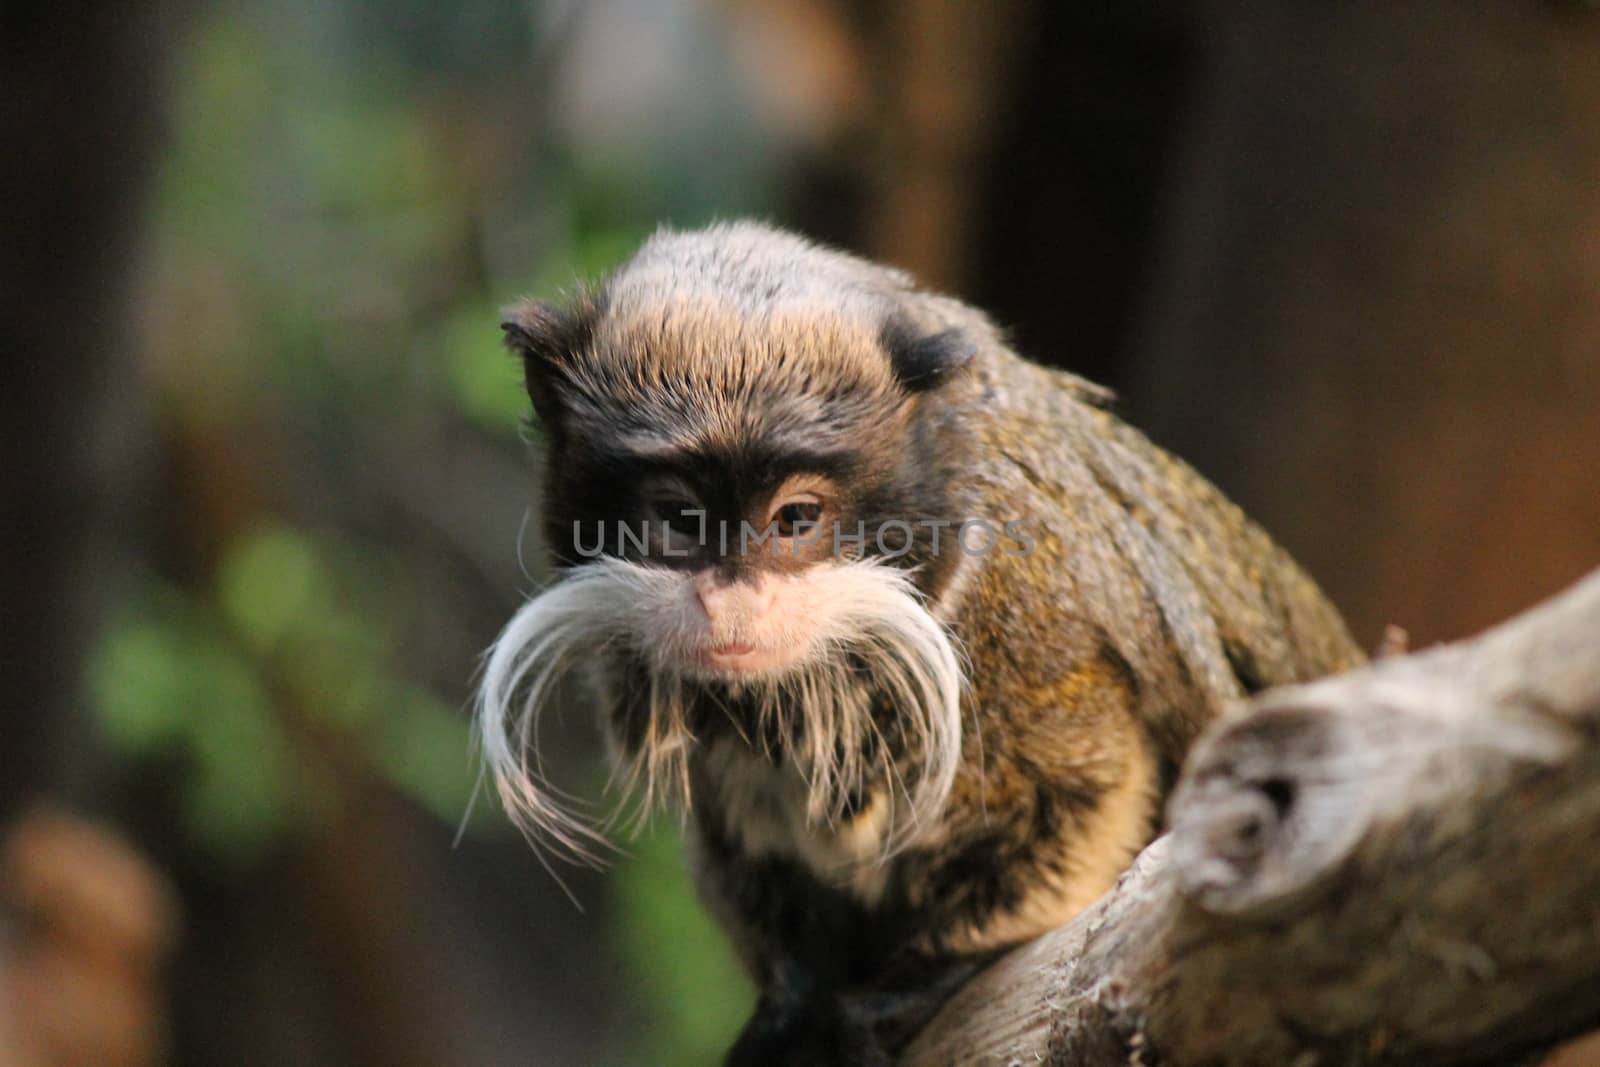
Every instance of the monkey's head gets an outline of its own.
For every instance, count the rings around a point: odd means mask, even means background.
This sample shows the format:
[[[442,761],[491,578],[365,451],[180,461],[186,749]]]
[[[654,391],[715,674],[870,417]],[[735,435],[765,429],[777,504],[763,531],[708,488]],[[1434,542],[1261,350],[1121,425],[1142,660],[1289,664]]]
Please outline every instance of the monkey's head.
[[[948,795],[960,749],[959,656],[936,612],[967,559],[957,536],[964,499],[951,467],[963,447],[963,408],[977,393],[970,366],[987,325],[958,304],[917,291],[905,276],[758,226],[738,223],[692,234],[660,233],[598,287],[561,306],[526,301],[509,310],[502,327],[524,370],[548,454],[544,522],[559,577],[518,611],[489,654],[477,708],[485,755],[508,811],[539,835],[581,854],[593,832],[552,801],[537,769],[533,725],[555,679],[574,663],[588,667],[605,695],[608,727],[624,766],[643,782],[647,802],[666,792],[686,801],[693,754],[718,738],[732,738],[804,780],[809,816],[822,822],[840,816],[874,782],[897,782],[901,840]]]

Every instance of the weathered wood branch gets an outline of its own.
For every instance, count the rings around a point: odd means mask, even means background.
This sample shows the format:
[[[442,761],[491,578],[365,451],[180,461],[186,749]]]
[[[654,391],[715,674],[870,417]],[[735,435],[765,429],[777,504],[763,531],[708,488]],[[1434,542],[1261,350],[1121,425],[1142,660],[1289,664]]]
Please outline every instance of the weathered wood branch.
[[[1170,831],[1146,850],[1113,891],[1066,926],[1007,956],[953,997],[904,1058],[905,1064],[1195,1065],[1512,1064],[1600,1022],[1600,571],[1561,596],[1471,641],[1392,659],[1334,678],[1264,694],[1210,731],[1195,748],[1169,806]]]

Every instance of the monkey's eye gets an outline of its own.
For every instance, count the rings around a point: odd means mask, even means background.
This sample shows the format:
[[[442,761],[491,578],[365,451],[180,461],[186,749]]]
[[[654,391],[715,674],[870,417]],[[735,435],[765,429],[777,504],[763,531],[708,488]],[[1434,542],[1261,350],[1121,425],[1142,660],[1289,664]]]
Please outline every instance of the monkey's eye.
[[[649,506],[654,516],[674,530],[680,532],[690,533],[699,531],[702,525],[704,513],[694,501],[678,498],[661,498],[650,501]]]
[[[785,502],[775,510],[770,521],[776,525],[778,534],[786,537],[795,536],[797,525],[817,523],[820,519],[823,509],[822,503],[814,498],[804,497]]]

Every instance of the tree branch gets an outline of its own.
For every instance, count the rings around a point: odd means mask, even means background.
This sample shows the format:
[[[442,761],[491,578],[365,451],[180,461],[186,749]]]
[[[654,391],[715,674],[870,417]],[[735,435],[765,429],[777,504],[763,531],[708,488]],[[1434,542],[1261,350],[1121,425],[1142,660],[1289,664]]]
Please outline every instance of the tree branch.
[[[1561,596],[1471,641],[1383,661],[1341,676],[1263,694],[1198,742],[1169,806],[1170,832],[1146,849],[1115,889],[1066,926],[1007,956],[955,995],[902,1060],[906,1064],[1211,1065],[1446,1064],[1515,1062],[1600,1021],[1600,571]]]

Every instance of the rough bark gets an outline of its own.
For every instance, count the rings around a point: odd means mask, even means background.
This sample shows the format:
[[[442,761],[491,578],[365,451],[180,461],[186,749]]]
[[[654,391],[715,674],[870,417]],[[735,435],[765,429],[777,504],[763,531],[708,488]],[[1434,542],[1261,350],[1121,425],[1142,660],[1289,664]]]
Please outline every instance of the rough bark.
[[[904,1058],[906,1064],[1245,1065],[1515,1063],[1600,1022],[1600,751],[1600,571],[1566,593],[1474,640],[1386,660],[1347,675],[1266,693],[1201,739],[1171,800],[1169,832],[1147,849],[1112,892],[1065,927],[1011,954],[955,996]]]

